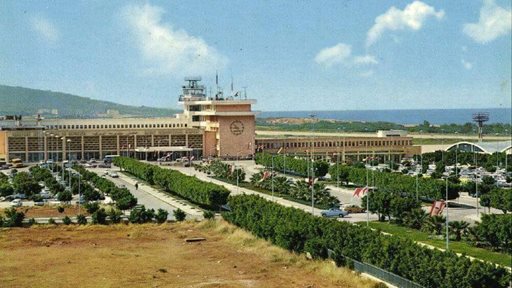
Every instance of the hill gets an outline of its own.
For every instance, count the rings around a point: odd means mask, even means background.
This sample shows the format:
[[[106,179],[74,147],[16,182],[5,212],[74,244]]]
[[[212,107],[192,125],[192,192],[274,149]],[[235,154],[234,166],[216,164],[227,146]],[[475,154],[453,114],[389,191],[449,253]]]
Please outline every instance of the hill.
[[[64,118],[110,117],[118,113],[122,116],[154,117],[165,116],[169,116],[177,112],[177,110],[141,106],[139,107],[124,105],[106,101],[97,100],[65,93],[19,87],[0,85],[0,115],[22,115],[29,116],[40,114],[47,118],[55,117]]]

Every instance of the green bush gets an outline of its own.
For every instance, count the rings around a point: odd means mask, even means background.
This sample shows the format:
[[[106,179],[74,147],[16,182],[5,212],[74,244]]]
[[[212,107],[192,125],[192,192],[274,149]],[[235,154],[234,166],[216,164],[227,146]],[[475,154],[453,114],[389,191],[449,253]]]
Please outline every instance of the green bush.
[[[163,209],[158,209],[156,216],[155,214],[155,218],[158,224],[159,223],[163,223],[167,221],[168,213],[169,215],[168,211],[167,211]]]
[[[25,214],[23,212],[19,212],[14,208],[9,208],[4,211],[5,217],[3,220],[3,227],[22,227],[24,218],[25,218]]]
[[[66,225],[70,225],[72,222],[70,218],[71,217],[65,216],[63,219],[63,223]]]
[[[214,219],[215,215],[214,212],[207,210],[206,209],[203,213],[204,220],[205,219]]]
[[[48,224],[53,225],[57,224],[56,223],[54,219],[53,218],[49,218],[48,223]]]
[[[95,213],[100,207],[98,203],[96,202],[89,202],[84,205],[85,208],[88,213],[91,214]]]
[[[80,214],[78,215],[77,216],[77,224],[81,225],[85,225],[87,224],[87,220],[85,215]]]
[[[31,226],[36,224],[36,222],[34,218],[30,218],[28,221],[28,226]],[[1,227],[1,222],[0,225]]]
[[[115,224],[120,223],[121,219],[121,211],[112,208],[109,212],[108,215],[110,218],[111,222]]]
[[[185,220],[186,218],[186,213],[182,210],[178,208],[179,209],[174,210],[173,214],[176,220],[180,222]]]
[[[97,209],[92,215],[92,223],[95,224],[106,224],[106,220],[107,214],[104,208],[99,208],[101,209]]]
[[[217,209],[222,205],[226,203],[230,192],[225,188],[215,184],[202,181],[192,176],[188,176],[178,171],[161,168],[151,164],[143,163],[134,159],[123,157],[119,157],[113,160],[115,165],[121,167],[127,172],[139,178],[155,184],[159,186],[166,191],[176,194],[197,204],[211,207]]]
[[[360,261],[371,264],[401,276],[426,287],[462,287],[507,287],[510,280],[510,273],[504,268],[491,264],[478,261],[471,261],[468,257],[458,256],[452,252],[446,252],[421,246],[408,239],[395,236],[381,234],[366,227],[314,216],[304,211],[279,205],[254,195],[239,195],[229,198],[229,204],[231,211],[223,213],[224,218],[228,221],[251,232],[257,236],[266,239],[279,246],[297,253],[309,252],[314,257],[325,258],[327,249],[333,250],[333,260],[339,265],[350,265],[348,257]]]
[[[152,209],[146,210],[146,209],[143,205],[139,207],[135,207],[130,213],[129,218],[130,223],[136,223],[140,224],[144,223],[151,222],[155,216],[154,210]]]
[[[65,207],[59,206],[58,205],[57,210],[59,213],[63,213],[65,209],[63,208]]]

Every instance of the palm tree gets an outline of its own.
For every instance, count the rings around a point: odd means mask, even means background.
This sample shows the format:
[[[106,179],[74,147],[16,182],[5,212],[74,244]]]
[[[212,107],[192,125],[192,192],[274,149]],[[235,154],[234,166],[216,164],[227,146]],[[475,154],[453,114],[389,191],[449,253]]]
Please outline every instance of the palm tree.
[[[439,215],[435,215],[437,216],[428,217],[425,222],[424,229],[431,233],[434,232],[436,236],[437,235],[441,235],[446,220],[444,216]]]
[[[411,211],[405,215],[404,220],[405,224],[409,227],[415,229],[421,229],[428,216],[428,215],[423,209],[419,208],[411,210]]]
[[[448,224],[450,229],[456,236],[456,241],[460,241],[465,230],[469,227],[469,223],[465,221],[452,221]]]

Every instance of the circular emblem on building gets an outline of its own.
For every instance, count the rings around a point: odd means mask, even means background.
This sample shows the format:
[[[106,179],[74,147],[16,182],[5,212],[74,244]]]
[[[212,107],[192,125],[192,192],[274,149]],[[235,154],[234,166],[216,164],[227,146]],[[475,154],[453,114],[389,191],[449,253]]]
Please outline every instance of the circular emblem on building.
[[[236,135],[240,135],[242,134],[244,130],[244,126],[242,122],[238,120],[234,121],[230,124],[230,130],[232,134]]]

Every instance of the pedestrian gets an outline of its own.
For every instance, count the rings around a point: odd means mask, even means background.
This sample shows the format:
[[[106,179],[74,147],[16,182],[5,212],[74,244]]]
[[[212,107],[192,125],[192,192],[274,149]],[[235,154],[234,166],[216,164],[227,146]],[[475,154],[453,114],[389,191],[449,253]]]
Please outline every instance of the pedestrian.
[[[138,190],[139,184],[138,186],[138,182],[136,182],[135,185],[136,190]]]

